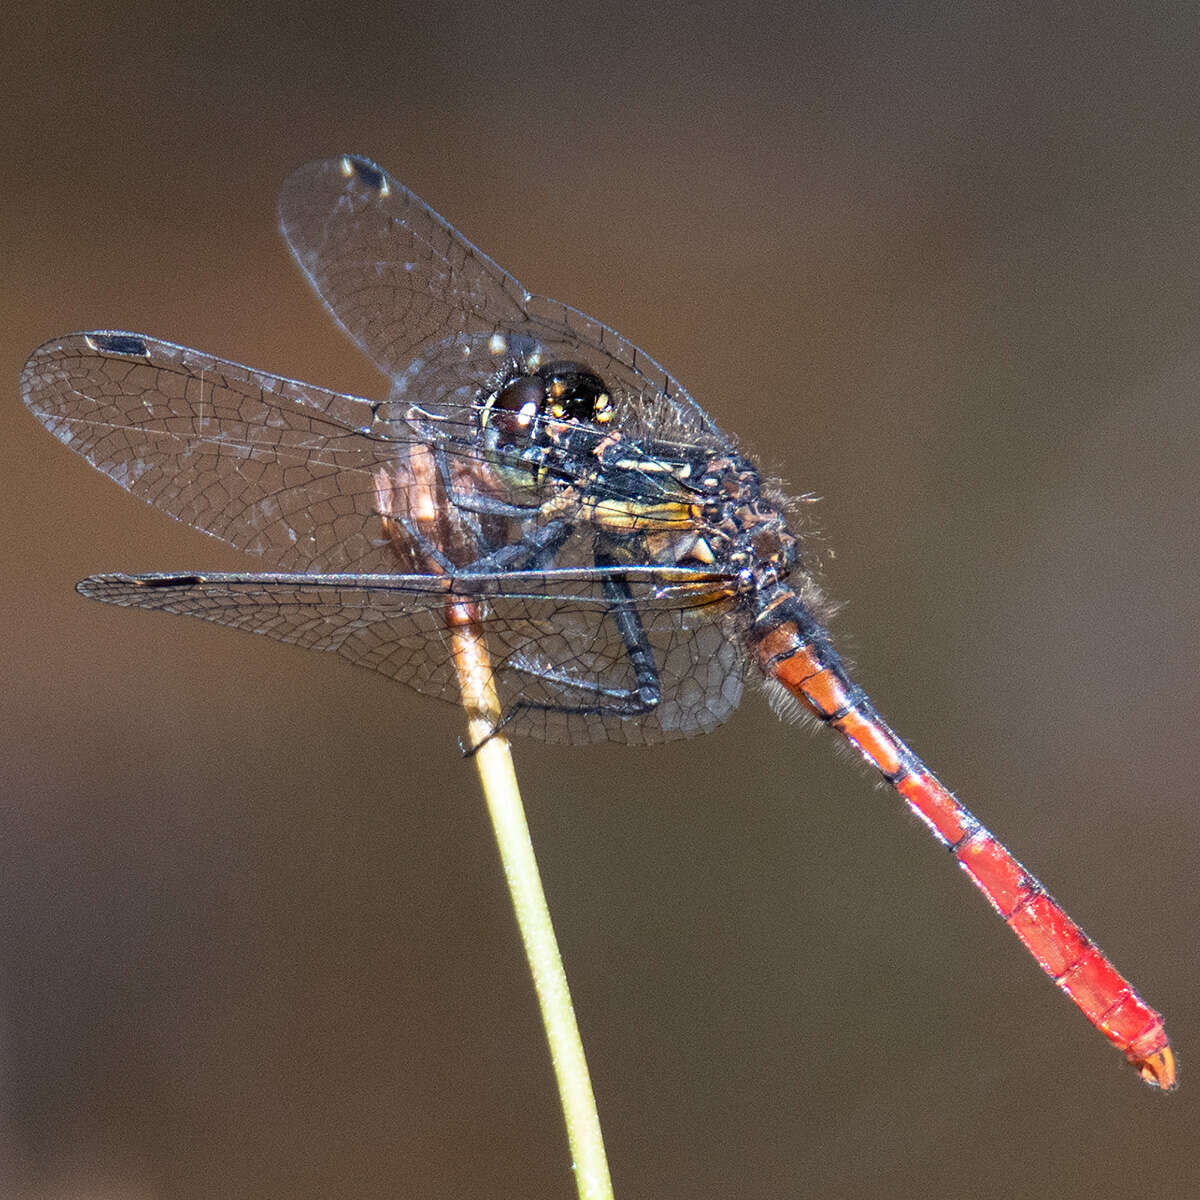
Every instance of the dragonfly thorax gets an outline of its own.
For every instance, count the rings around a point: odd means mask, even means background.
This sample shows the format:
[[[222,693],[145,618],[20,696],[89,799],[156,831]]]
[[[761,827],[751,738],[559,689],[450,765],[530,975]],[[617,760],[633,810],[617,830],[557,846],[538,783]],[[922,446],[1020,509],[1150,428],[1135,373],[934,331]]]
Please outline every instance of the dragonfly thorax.
[[[700,515],[709,529],[705,539],[714,549],[717,560],[722,566],[738,574],[742,591],[760,591],[784,579],[798,558],[798,541],[788,528],[779,504],[763,493],[761,477],[752,463],[736,455],[724,455],[708,462],[698,481],[703,498],[699,506]]]

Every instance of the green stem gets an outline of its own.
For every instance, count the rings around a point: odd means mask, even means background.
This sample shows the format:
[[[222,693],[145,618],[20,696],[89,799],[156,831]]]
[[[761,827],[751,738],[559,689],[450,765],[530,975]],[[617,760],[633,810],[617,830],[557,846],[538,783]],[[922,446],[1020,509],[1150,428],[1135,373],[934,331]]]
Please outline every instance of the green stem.
[[[612,1200],[613,1193],[594,1096],[566,979],[521,800],[509,741],[501,734],[494,733],[500,714],[485,643],[465,604],[459,611],[460,619],[450,619],[464,705],[467,711],[470,744],[479,747],[474,755],[536,992],[559,1091],[579,1200]]]

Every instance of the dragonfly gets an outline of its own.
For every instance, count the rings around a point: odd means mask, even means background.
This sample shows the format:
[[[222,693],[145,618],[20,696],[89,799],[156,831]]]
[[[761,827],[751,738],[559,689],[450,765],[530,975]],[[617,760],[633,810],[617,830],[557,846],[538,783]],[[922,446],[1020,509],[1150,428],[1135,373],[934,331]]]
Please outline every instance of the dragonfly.
[[[616,331],[573,307],[531,293],[404,186],[366,158],[346,155],[304,165],[282,187],[278,220],[291,252],[330,313],[390,382],[386,398],[366,399],[277,376],[139,333],[103,329],[54,338],[31,354],[21,378],[23,401],[54,436],[134,495],[253,556],[268,570],[232,573],[198,571],[92,575],[77,585],[82,595],[112,604],[187,615],[340,656],[438,698],[459,700],[448,606],[467,605],[486,640],[503,729],[555,742],[648,744],[710,732],[734,713],[748,681],[760,681],[778,710],[813,716],[856,750],[948,851],[1050,978],[1153,1087],[1173,1089],[1177,1070],[1162,1020],[1034,876],[968,811],[885,721],[842,663],[827,628],[831,614],[808,543],[788,524],[794,507],[666,369]]]

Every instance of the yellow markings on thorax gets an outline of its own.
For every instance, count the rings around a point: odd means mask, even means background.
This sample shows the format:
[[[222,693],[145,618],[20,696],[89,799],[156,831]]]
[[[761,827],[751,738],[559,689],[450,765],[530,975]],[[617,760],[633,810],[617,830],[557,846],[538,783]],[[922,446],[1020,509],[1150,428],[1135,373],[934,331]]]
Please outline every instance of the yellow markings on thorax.
[[[585,498],[582,507],[590,522],[607,531],[618,533],[673,531],[693,528],[699,520],[700,514],[698,506],[686,503],[672,502],[651,503],[626,500]]]

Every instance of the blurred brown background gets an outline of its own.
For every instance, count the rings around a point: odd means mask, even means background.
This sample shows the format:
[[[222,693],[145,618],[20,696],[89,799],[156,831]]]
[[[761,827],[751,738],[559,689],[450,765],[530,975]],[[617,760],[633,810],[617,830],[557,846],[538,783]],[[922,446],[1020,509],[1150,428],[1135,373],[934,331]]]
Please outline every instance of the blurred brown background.
[[[566,1197],[574,1194],[549,1066],[481,800],[456,747],[461,715],[341,663],[201,624],[88,605],[71,588],[82,575],[107,569],[234,568],[246,560],[132,499],[50,438],[20,406],[16,380],[27,352],[58,333],[107,326],[140,330],[332,387],[381,396],[386,385],[325,317],[275,233],[274,194],[289,170],[346,149],[375,157],[532,288],[580,305],[644,345],[796,490],[820,494],[841,643],[885,715],[1057,894],[1166,1017],[1182,1058],[1183,1091],[1166,1100],[1149,1092],[1055,990],[896,800],[816,738],[778,723],[757,694],[713,737],[648,751],[517,746],[526,798],[594,1076],[618,1197],[1184,1197],[1200,1193],[1197,908],[1197,465],[1200,448],[1200,30],[1193,5],[1040,6],[976,4],[691,6],[649,15],[637,4],[528,6],[256,6],[222,15],[194,5],[31,5],[5,16],[2,212],[4,734],[0,908],[0,1194],[25,1200],[244,1197]]]

